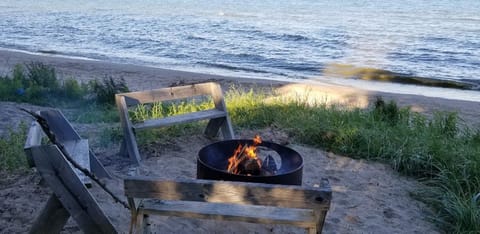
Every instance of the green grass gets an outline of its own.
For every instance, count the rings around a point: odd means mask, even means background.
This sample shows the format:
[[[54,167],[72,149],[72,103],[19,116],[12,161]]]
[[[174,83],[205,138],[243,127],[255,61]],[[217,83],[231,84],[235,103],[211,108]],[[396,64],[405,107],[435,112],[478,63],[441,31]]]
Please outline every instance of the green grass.
[[[118,111],[115,106],[109,105],[104,105],[93,103],[93,104],[81,106],[73,110],[73,112],[66,117],[73,122],[80,123],[118,123],[120,120],[119,116]]]
[[[26,168],[26,157],[23,149],[26,139],[27,126],[23,122],[20,126],[18,131],[16,131],[9,129],[5,137],[0,137],[0,170],[6,171],[21,170]]]
[[[146,120],[182,114],[214,108],[213,100],[209,99],[192,99],[192,100],[176,102],[155,102],[157,103],[139,105],[133,109],[129,110],[129,114],[132,118],[132,122],[141,122]],[[200,129],[205,125],[206,121],[201,121],[197,122],[189,123],[161,128],[144,130],[137,132],[137,139],[140,144],[147,144],[157,141],[165,141],[171,138],[192,134],[201,131]]]
[[[87,93],[88,88],[85,84],[80,84],[74,79],[72,77],[60,82],[57,78],[55,70],[53,67],[40,63],[31,63],[23,65],[19,64],[15,66],[11,77],[9,76],[0,77],[0,100],[5,101],[25,102],[42,105],[60,105],[80,99]]]
[[[429,191],[423,191],[422,199],[434,207],[437,212],[436,220],[447,232],[480,232],[480,204],[472,204],[472,197],[480,191],[480,131],[463,126],[455,113],[436,113],[432,119],[428,119],[423,115],[411,112],[408,108],[398,108],[394,102],[386,103],[379,98],[372,108],[348,110],[336,106],[316,105],[306,105],[302,100],[281,100],[265,102],[266,94],[232,90],[227,95],[227,106],[234,126],[245,128],[260,128],[273,125],[284,130],[297,142],[325,149],[332,152],[353,157],[381,161],[389,164],[397,171],[425,182],[429,185]]]
[[[96,79],[88,83],[80,83],[72,77],[60,81],[57,77],[55,69],[51,66],[36,62],[26,64],[17,64],[14,68],[11,76],[0,76],[0,101],[4,101],[25,102],[40,105],[60,107],[76,107],[80,105],[90,105],[94,104],[107,105],[105,104],[114,105],[114,94],[122,92],[128,92],[128,88],[123,79],[114,80],[112,77],[105,77],[100,81]]]

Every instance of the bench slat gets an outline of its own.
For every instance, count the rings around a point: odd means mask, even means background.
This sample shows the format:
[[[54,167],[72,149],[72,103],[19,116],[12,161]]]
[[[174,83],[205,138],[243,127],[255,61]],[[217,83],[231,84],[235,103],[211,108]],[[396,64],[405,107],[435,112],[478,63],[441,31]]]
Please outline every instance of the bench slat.
[[[163,126],[167,126],[195,121],[203,120],[208,119],[213,119],[227,116],[226,112],[215,109],[207,110],[178,115],[157,119],[145,120],[144,122],[133,124],[133,129],[142,129],[153,128]]]
[[[72,158],[74,160],[81,166],[91,172],[90,167],[90,162],[89,149],[88,140],[86,139],[82,139],[80,140],[72,140],[64,142],[63,145],[64,146],[66,150]],[[74,170],[77,175],[82,182],[88,186],[92,185],[91,184],[91,181],[89,177],[87,177],[84,173],[79,170],[75,168],[74,169]]]
[[[146,200],[140,208],[146,214],[169,216],[174,216],[188,218],[194,218],[220,220],[235,221],[239,221],[264,224],[283,224],[294,225],[300,227],[307,228],[316,226],[316,221],[314,212],[310,209],[300,209],[265,206],[240,205],[216,203],[195,202],[183,201],[174,201]]]
[[[228,203],[242,205],[251,205],[272,206],[290,208],[298,208],[327,210],[329,206],[331,197],[330,187],[326,184],[321,188],[304,187],[292,185],[275,185],[271,184],[255,183],[190,179],[163,180],[150,177],[137,176],[124,178],[125,195],[128,197],[141,198],[154,198],[162,200],[175,200],[194,201],[214,203]]]
[[[195,84],[191,85],[172,87],[167,88],[143,91],[124,93],[116,94],[118,95],[128,97],[126,104],[129,106],[134,105],[170,100],[187,98],[195,96],[210,95],[214,88],[220,89],[219,85],[213,82],[209,82],[207,83]]]

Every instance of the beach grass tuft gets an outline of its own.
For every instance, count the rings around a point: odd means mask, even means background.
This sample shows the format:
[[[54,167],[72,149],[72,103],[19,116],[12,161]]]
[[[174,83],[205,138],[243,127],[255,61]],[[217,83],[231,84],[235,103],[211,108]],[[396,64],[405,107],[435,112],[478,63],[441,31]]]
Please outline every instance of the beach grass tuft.
[[[95,94],[96,102],[100,104],[106,104],[115,105],[115,94],[126,92],[130,92],[123,78],[117,80],[110,77],[104,77],[102,81],[96,80],[91,81],[89,85],[93,94]]]
[[[19,170],[25,169],[27,167],[26,160],[26,156],[23,150],[23,147],[26,141],[27,125],[22,122],[17,130],[9,129],[7,134],[4,136],[0,136],[0,170],[8,171]]]

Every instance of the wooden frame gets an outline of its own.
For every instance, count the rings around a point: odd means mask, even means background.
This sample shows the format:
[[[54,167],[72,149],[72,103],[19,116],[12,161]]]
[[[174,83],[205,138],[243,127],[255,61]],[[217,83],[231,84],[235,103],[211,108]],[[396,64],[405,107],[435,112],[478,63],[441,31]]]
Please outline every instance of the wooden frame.
[[[85,233],[117,233],[111,222],[98,205],[93,197],[67,161],[56,145],[43,145],[41,146],[35,146],[30,148],[32,157],[38,171],[42,177],[53,191],[54,193],[49,199],[46,205],[37,218],[31,228],[30,233],[59,233],[67,221],[70,216],[75,220],[81,230]]]
[[[221,87],[218,83],[211,82],[205,83],[157,89],[153,90],[134,92],[116,94],[115,98],[120,117],[124,135],[124,140],[120,152],[121,155],[127,155],[130,159],[136,163],[140,163],[141,159],[134,131],[143,129],[161,127],[190,122],[209,119],[209,121],[204,133],[209,137],[215,137],[220,130],[224,139],[233,139],[234,135],[232,127],[225,104]],[[197,96],[205,96],[203,95],[211,96],[213,100],[215,107],[209,110],[194,112],[180,115],[157,119],[152,119],[139,123],[132,123],[129,116],[128,107],[142,104],[181,99],[185,99]]]
[[[70,123],[65,117],[59,109],[52,109],[36,112],[46,120],[51,130],[56,136],[58,141],[64,145],[69,153],[73,156],[80,155],[76,158],[82,158],[83,162],[76,161],[93,171],[98,177],[112,178],[106,170],[93,152],[88,147],[88,142],[86,147],[84,141],[75,130]],[[31,124],[24,147],[27,158],[27,162],[30,167],[34,167],[35,165],[31,151],[31,147],[40,145],[44,134],[39,124],[35,120]],[[73,153],[74,149],[78,150],[76,146],[77,144],[81,144],[85,145],[79,150],[87,150],[83,154]],[[87,154],[88,151],[88,159],[83,156]]]
[[[42,139],[45,135],[37,122],[33,121],[29,130],[24,148],[29,166],[36,167],[43,179],[54,192],[48,200],[44,208],[38,215],[31,228],[30,233],[60,233],[70,216],[73,217],[81,229],[86,233],[116,233],[116,231],[111,223],[101,210],[93,197],[88,191],[86,186],[90,186],[90,180],[82,173],[73,167],[65,158],[59,149],[53,145],[41,145]],[[57,139],[65,148],[72,158],[84,167],[91,170],[96,176],[101,177],[111,178],[109,174],[100,162],[94,153],[89,149],[87,140],[81,138],[61,112],[55,109],[36,112],[46,120],[51,130],[55,135]]]
[[[130,233],[146,233],[146,223],[144,219],[150,215],[158,215],[220,220],[239,221],[266,224],[287,224],[305,228],[311,233],[321,233],[326,215],[330,205],[331,197],[331,189],[327,180],[323,179],[318,187],[307,188],[302,186],[284,185],[276,185],[260,183],[230,182],[206,180],[167,180],[144,177],[129,177],[124,180],[124,190],[130,204],[132,215]],[[134,199],[150,199],[136,204]]]

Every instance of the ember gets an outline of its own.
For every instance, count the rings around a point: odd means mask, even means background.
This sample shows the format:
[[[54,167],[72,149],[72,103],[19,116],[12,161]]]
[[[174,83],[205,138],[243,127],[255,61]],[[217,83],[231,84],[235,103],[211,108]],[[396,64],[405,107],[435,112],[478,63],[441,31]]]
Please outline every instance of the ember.
[[[263,142],[260,136],[256,135],[253,140],[253,144],[249,146],[248,144],[243,145],[239,144],[233,154],[228,160],[229,163],[227,168],[227,172],[239,175],[246,175],[250,176],[254,175],[256,176],[260,175],[267,176],[276,174],[277,167],[273,157],[270,155],[266,156],[264,160],[261,160],[258,156],[257,147]]]

